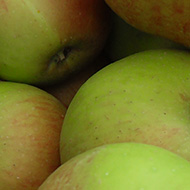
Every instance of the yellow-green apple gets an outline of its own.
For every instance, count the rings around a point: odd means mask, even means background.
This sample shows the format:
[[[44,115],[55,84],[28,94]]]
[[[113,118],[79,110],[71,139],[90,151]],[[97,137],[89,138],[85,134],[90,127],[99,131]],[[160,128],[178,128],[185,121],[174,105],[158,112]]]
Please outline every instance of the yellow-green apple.
[[[88,64],[82,69],[78,72],[72,74],[65,80],[61,81],[58,83],[54,85],[50,85],[43,87],[39,87],[41,88],[54,96],[67,108],[68,108],[71,101],[75,95],[78,90],[84,82],[99,70],[110,63],[110,60],[104,55],[102,55],[96,59],[92,64]]]
[[[113,12],[112,11],[111,17],[112,15],[112,25],[111,32],[107,41],[106,47],[105,50],[108,56],[110,57],[111,61],[115,61],[125,57],[132,54],[143,51],[153,49],[167,48],[178,49],[186,49],[186,47],[169,39],[147,33],[137,29],[125,22],[123,19]]]
[[[65,109],[61,102],[51,95],[41,89],[25,84],[10,82],[0,82],[0,189],[5,190],[36,190],[42,183],[60,164],[59,142],[60,138],[60,133],[65,113]]]
[[[161,190],[176,190],[181,189],[186,190],[190,190],[190,184],[189,180],[190,176],[190,162],[171,152],[156,146],[134,143],[120,143],[114,144],[104,145],[87,151],[71,159],[62,165],[46,179],[44,183],[40,186],[39,190],[69,190],[73,189],[88,190]]]
[[[55,1],[49,0],[2,0],[0,3],[0,72],[0,78],[5,80],[35,84],[52,83],[60,79],[66,78],[72,72],[80,68],[99,54],[104,46],[109,29],[108,17],[109,13],[107,5],[101,0],[53,0]]]
[[[149,50],[131,55],[127,57],[108,65],[96,73],[83,84],[78,91],[70,104],[65,117],[61,133],[61,159],[63,163],[72,157],[87,150],[104,144],[120,142],[138,142],[147,144],[151,144],[162,147],[180,155],[190,161],[190,114],[189,110],[190,102],[190,88],[189,84],[190,78],[190,52],[179,50],[161,49],[159,50]]]
[[[179,0],[181,1],[173,0],[147,0],[149,1],[143,0],[105,0],[105,1],[113,11],[126,21],[126,22],[139,29],[143,31],[165,37],[169,39],[182,44],[190,48],[190,1],[186,0]]]

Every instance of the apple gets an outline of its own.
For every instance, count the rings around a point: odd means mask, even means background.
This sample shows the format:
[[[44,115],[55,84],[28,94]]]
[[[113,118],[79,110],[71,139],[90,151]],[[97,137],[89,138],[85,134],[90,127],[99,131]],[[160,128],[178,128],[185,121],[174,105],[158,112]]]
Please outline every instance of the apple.
[[[112,13],[112,26],[110,34],[108,39],[107,42],[105,50],[108,56],[111,60],[112,62],[120,59],[132,54],[147,50],[154,49],[168,48],[177,49],[186,49],[186,47],[180,44],[165,38],[155,35],[150,34],[137,29],[132,26],[126,22],[119,16],[113,12]]]
[[[36,190],[42,183],[56,168],[60,166],[60,159],[59,146],[60,134],[66,108],[56,98],[44,91],[36,87],[25,84],[10,82],[0,82],[0,156],[0,189],[5,190]]]
[[[128,23],[136,28],[149,33],[161,36],[182,44],[190,48],[190,12],[189,10],[190,6],[190,2],[187,0],[182,0],[178,1],[174,0],[148,0],[150,1],[142,0],[104,0],[112,10]]]
[[[72,100],[66,113],[62,128],[60,141],[61,161],[63,163],[76,155],[95,147],[105,144],[121,142],[135,142],[155,145],[166,149],[179,155],[190,161],[190,113],[189,109],[190,103],[190,88],[189,84],[190,78],[190,55],[188,51],[164,49],[158,50],[149,50],[131,55],[127,57],[108,65],[96,73],[85,82],[80,88]]]
[[[41,88],[54,96],[67,108],[69,107],[69,105],[76,93],[84,82],[99,70],[110,63],[110,60],[103,54],[100,55],[102,56],[97,57],[93,62],[88,64],[82,69],[78,72],[72,74],[65,80],[61,81],[58,83],[54,85],[50,85],[43,87],[39,87]]]
[[[73,72],[79,69],[99,54],[103,49],[109,30],[109,20],[108,22],[109,9],[103,0],[53,0],[16,0],[2,0],[0,3],[0,55],[0,77],[2,80],[6,80],[31,84],[37,85],[54,83],[59,80],[66,78]]]
[[[179,189],[188,190],[190,189],[190,184],[189,180],[190,176],[190,162],[171,152],[156,146],[134,143],[120,143],[105,145],[87,151],[71,159],[62,165],[46,179],[44,183],[40,186],[39,190],[69,190],[73,189],[88,190],[161,190],[175,190]]]

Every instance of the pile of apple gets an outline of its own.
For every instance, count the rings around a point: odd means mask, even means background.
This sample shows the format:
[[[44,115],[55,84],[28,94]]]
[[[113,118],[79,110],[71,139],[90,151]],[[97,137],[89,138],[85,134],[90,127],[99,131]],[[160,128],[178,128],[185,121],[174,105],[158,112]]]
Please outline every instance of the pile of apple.
[[[186,0],[177,1],[172,0],[60,0],[0,0],[0,148],[0,190],[168,190],[190,190],[190,51],[190,2]]]

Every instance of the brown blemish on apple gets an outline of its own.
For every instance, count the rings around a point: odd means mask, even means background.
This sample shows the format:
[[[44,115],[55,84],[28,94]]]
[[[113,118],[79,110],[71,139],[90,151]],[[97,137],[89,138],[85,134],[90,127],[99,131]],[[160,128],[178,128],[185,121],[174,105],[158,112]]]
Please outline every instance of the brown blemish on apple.
[[[106,115],[104,115],[106,119],[106,120],[110,120],[110,118]]]
[[[184,101],[189,102],[190,101],[190,97],[185,95],[186,94],[179,93],[180,98]]]
[[[0,0],[0,9],[2,9],[6,11],[7,12],[8,12],[8,8],[5,1],[4,0]]]

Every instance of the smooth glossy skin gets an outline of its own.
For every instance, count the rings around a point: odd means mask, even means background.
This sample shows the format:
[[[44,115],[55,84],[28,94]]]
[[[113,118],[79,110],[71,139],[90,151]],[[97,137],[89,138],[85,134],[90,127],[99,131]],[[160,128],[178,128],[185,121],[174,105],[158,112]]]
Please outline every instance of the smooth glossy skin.
[[[183,44],[188,47],[190,47],[190,1],[186,0],[182,0],[178,1],[174,0],[147,0],[149,1],[143,0],[105,0],[112,10],[120,16],[127,22],[133,26],[143,31],[153,34],[159,35]]]
[[[180,155],[190,161],[190,115],[189,111],[190,101],[190,88],[189,84],[190,78],[190,56],[189,52],[165,49],[167,50],[155,50],[138,53],[127,57],[107,66],[98,72],[85,82],[74,97],[67,111],[63,125],[61,135],[61,155],[62,163],[76,155],[92,148],[105,144],[120,142],[138,142],[160,146]]]
[[[2,79],[33,84],[43,84],[52,83],[58,80],[65,78],[71,73],[79,69],[85,64],[90,61],[99,54],[103,47],[108,34],[109,23],[107,19],[108,9],[102,0],[90,0],[86,1],[82,0],[72,0],[68,1],[64,0],[16,0],[6,0],[0,1],[0,62],[0,78]]]
[[[59,142],[61,128],[66,110],[61,103],[50,94],[35,87],[24,84],[13,83],[9,82],[0,82],[0,189],[5,190],[36,190],[47,177],[60,165]]]
[[[155,146],[131,143],[122,143],[120,144],[104,145],[104,146],[93,149],[75,157],[64,164],[48,177],[39,189],[40,190],[69,190],[73,189],[88,190],[162,190],[176,190],[181,189],[186,190],[190,190],[190,183],[189,179],[190,175],[190,163],[184,159],[168,151]]]

